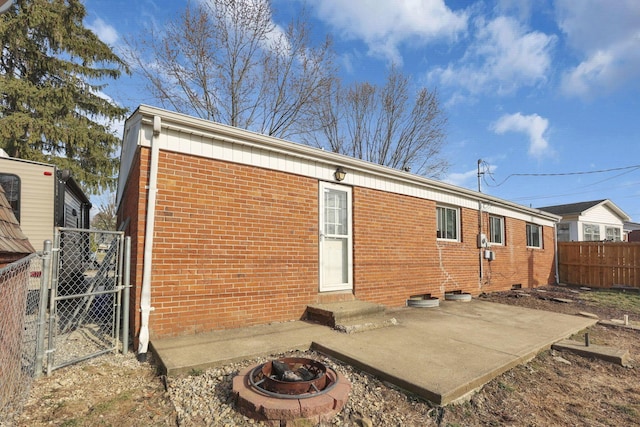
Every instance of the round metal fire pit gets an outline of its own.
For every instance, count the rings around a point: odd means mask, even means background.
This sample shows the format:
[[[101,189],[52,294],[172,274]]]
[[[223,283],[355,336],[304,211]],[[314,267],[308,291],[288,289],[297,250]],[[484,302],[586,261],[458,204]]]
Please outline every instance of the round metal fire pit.
[[[249,376],[249,380],[252,386],[271,396],[287,399],[295,399],[311,397],[328,392],[335,385],[337,377],[335,373],[320,362],[312,359],[304,358],[282,358],[259,365],[252,370]],[[274,362],[280,362],[286,366],[290,372],[294,374],[305,371],[305,374],[313,378],[306,380],[300,380],[292,381],[279,378],[275,375]]]

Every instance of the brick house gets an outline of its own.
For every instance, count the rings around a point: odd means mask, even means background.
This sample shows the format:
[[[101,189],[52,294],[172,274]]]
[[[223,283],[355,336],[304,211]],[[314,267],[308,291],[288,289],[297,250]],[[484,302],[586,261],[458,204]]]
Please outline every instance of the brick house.
[[[125,123],[117,199],[120,222],[132,239],[132,329],[157,338],[302,318],[308,304],[344,298],[355,298],[392,307],[404,306],[409,296],[424,294],[443,297],[445,292],[461,291],[473,294],[509,289],[513,286],[533,287],[555,283],[555,224],[560,217],[474,191],[326,151],[147,106],[140,106]]]

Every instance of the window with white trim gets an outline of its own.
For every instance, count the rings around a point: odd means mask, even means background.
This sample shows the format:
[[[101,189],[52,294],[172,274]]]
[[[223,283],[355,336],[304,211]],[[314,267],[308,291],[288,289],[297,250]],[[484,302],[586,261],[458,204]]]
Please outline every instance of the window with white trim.
[[[597,224],[590,224],[586,223],[584,224],[583,225],[583,241],[597,241],[601,240],[600,237],[600,226]]]
[[[620,228],[616,227],[605,227],[605,232],[606,240],[611,241],[621,241],[621,232]]]
[[[526,226],[527,242],[527,246],[529,247],[542,248],[542,226],[535,224],[527,223]]]
[[[440,206],[436,206],[437,216],[437,238],[439,239],[459,241],[459,210],[455,208]]]
[[[489,241],[493,244],[504,245],[504,217],[489,215]]]
[[[558,223],[556,227],[557,233],[557,241],[560,242],[566,242],[570,241],[570,223]]]

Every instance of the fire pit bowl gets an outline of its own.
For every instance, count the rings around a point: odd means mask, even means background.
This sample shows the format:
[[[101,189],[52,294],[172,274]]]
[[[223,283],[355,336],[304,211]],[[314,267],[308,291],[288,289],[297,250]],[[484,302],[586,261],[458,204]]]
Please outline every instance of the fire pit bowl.
[[[265,390],[275,393],[285,395],[295,395],[300,397],[300,395],[317,393],[327,388],[330,382],[325,365],[312,359],[304,358],[296,358],[292,357],[279,359],[265,363],[260,368],[254,370],[251,378],[255,385]],[[290,378],[282,377],[282,371],[283,367],[290,374]]]

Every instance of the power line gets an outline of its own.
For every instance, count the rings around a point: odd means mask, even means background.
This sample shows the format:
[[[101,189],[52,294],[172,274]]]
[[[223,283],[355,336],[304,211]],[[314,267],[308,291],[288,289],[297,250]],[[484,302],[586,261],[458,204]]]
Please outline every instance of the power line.
[[[493,187],[498,187],[502,185],[509,179],[512,177],[519,176],[546,177],[544,176],[562,176],[583,175],[601,173],[611,172],[616,171],[634,169],[640,169],[640,165],[634,165],[630,166],[600,170],[590,171],[573,172],[557,173],[521,173],[511,174],[507,176],[504,180],[497,184],[491,185],[488,181],[484,180],[487,185]],[[488,174],[493,179],[492,173],[489,170]]]

